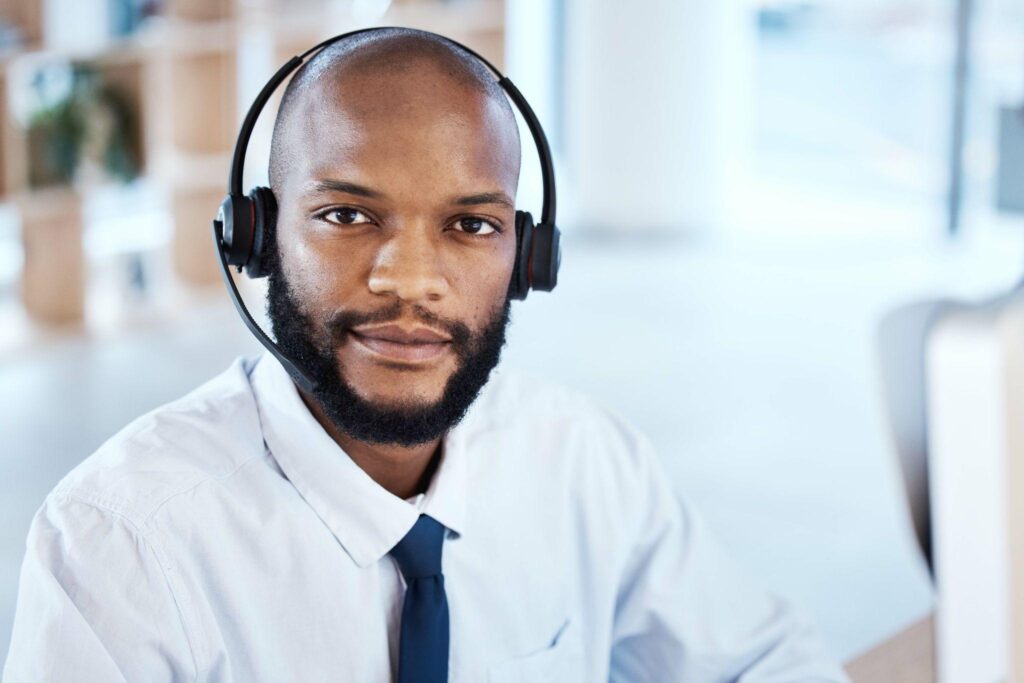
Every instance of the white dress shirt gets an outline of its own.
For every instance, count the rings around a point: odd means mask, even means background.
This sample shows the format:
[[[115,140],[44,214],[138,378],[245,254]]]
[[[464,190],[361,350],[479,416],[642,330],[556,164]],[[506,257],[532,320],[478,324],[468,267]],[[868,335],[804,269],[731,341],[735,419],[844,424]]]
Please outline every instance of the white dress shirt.
[[[377,484],[333,441],[309,412],[279,362],[266,355],[254,360],[238,359],[228,370],[195,391],[136,420],[71,471],[49,494],[31,522],[21,573],[13,636],[3,675],[8,683],[145,681],[385,683],[396,678],[404,581],[388,551],[409,531],[422,511],[448,528],[441,557],[450,615],[450,681],[467,683],[645,681],[780,683],[847,680],[801,612],[763,590],[728,559],[688,503],[675,497],[649,441],[583,395],[536,378],[497,369],[462,423],[445,435],[439,466],[426,493],[404,501]]]

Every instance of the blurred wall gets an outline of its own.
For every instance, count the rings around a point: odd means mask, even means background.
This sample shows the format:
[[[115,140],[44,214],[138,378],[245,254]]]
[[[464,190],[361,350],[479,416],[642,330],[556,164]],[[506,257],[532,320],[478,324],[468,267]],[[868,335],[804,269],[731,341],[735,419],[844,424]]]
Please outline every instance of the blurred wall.
[[[565,143],[569,221],[582,229],[623,234],[662,232],[707,235],[726,224],[734,175],[744,172],[751,134],[752,63],[756,38],[753,16],[745,3],[696,0],[658,0],[640,3],[594,2],[567,0],[565,14],[565,121]]]

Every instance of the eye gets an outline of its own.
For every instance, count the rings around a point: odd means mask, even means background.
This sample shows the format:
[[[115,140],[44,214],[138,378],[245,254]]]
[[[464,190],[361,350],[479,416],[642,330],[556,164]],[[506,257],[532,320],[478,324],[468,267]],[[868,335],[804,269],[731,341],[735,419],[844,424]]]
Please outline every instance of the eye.
[[[461,231],[474,235],[487,235],[499,232],[501,231],[496,225],[489,221],[479,217],[467,217],[459,220],[457,224]]]
[[[348,207],[342,207],[338,208],[332,208],[318,214],[318,217],[330,223],[340,225],[350,225],[367,223],[371,222],[367,216],[361,211]]]

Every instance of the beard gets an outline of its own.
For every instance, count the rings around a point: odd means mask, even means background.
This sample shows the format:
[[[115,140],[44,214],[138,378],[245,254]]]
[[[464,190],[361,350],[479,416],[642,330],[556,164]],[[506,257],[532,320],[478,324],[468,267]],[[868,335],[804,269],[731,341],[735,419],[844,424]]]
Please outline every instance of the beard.
[[[316,383],[311,394],[335,428],[357,440],[378,444],[393,444],[406,447],[427,443],[440,437],[462,420],[499,361],[510,317],[511,296],[507,296],[480,333],[473,334],[465,324],[457,321],[446,321],[416,304],[412,307],[416,317],[425,324],[448,333],[452,351],[456,354],[457,366],[447,381],[441,397],[432,403],[409,401],[383,405],[364,399],[345,379],[335,350],[347,340],[350,328],[361,325],[392,322],[401,318],[402,302],[397,299],[387,307],[373,312],[339,311],[319,326],[301,307],[281,268],[276,248],[272,247],[268,267],[269,272],[267,310],[278,345]]]

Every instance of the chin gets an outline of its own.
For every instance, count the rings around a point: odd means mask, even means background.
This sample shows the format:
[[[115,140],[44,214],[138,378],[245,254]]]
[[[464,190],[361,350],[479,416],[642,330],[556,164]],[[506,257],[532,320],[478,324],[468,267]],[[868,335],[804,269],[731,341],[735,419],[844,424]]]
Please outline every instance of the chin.
[[[348,382],[356,394],[365,401],[383,408],[397,408],[414,407],[418,409],[431,406],[442,398],[445,383],[434,378],[418,377],[409,372],[389,372],[378,381],[372,382],[372,388],[364,386],[370,382]]]

